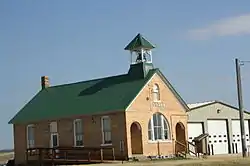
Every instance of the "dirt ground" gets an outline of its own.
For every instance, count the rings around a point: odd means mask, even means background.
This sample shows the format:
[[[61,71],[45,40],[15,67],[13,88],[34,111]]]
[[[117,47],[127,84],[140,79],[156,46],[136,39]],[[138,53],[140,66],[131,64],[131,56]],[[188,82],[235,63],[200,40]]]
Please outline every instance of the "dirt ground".
[[[108,163],[102,164],[97,164],[105,166],[103,165],[124,166],[250,166],[250,157],[246,158],[243,159],[242,157],[238,156],[233,156],[228,155],[224,156],[216,156],[210,157],[206,159],[200,159],[180,160],[172,160],[156,161],[152,161],[132,162],[125,162],[122,164],[121,162],[111,163],[113,164]],[[94,164],[91,164],[91,166],[94,166]]]
[[[171,160],[151,161],[131,162],[124,162],[123,165],[121,161],[117,161],[112,163],[94,164],[90,164],[89,166],[109,166],[107,165],[116,166],[250,166],[250,157],[244,158],[244,159],[240,156],[228,155],[224,155],[222,156],[211,156],[206,159],[199,159],[179,160]],[[13,153],[9,153],[1,154],[0,152],[0,164],[5,162],[13,157]]]
[[[0,164],[2,164],[9,160],[9,159],[13,158],[14,154],[12,153],[0,153]]]

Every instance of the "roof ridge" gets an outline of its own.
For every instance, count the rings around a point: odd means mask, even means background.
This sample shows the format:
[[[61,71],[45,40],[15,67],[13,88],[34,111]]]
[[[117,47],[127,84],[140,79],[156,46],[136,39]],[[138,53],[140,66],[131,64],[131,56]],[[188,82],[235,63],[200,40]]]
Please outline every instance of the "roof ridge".
[[[193,103],[188,103],[188,105],[195,104],[201,104],[206,103],[219,102],[218,100],[208,100],[199,102]]]
[[[85,83],[89,82],[96,81],[104,79],[112,78],[117,77],[125,76],[128,74],[122,74],[118,75],[104,77],[96,78],[88,80],[81,81],[69,83],[57,85],[51,86],[47,88],[55,88],[59,87],[68,86],[75,84]]]
[[[187,105],[189,108],[190,109],[198,108],[199,107],[209,104],[214,103],[219,101],[215,100],[209,100],[211,101],[207,101],[194,103],[187,104]]]

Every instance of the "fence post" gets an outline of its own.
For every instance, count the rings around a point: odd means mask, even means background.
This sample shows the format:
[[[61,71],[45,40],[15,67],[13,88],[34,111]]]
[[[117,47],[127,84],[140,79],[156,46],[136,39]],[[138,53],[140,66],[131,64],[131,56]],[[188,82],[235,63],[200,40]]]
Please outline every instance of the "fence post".
[[[101,162],[103,162],[103,148],[101,148],[100,151]]]

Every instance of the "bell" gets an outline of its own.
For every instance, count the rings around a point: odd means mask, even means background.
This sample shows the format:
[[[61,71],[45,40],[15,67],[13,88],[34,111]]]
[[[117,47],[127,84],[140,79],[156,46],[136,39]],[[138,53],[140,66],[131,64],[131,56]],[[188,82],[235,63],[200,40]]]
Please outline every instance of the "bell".
[[[142,53],[138,53],[138,55],[136,59],[136,62],[138,62],[142,61],[141,54]]]
[[[146,61],[146,55],[144,53],[143,56],[144,61]]]

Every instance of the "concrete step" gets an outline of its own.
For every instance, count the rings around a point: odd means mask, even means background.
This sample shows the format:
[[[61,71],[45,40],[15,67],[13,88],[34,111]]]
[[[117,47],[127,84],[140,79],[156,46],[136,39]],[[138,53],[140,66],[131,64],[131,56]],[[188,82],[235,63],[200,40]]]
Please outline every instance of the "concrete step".
[[[129,159],[131,161],[139,161],[150,160],[148,157],[140,154],[134,154],[136,155],[132,155]]]

